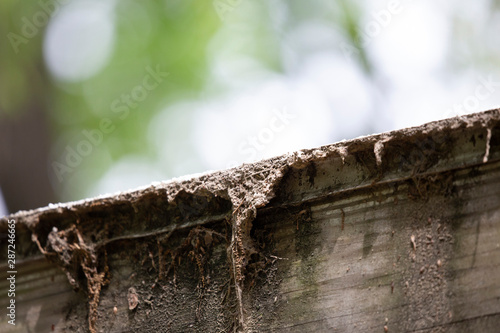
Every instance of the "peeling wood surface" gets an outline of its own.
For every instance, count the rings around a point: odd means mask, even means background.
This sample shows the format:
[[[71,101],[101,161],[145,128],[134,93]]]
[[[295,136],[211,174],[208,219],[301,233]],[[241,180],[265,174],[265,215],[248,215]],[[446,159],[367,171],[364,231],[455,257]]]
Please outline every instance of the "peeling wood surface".
[[[374,332],[456,332],[471,331],[496,332],[500,324],[500,111],[492,111],[440,121],[413,128],[351,140],[177,182],[162,183],[143,189],[114,196],[49,207],[9,216],[17,221],[17,247],[18,265],[17,326],[7,325],[5,317],[0,318],[0,331],[5,332],[180,332],[305,332]],[[7,217],[0,221],[0,232],[5,233]],[[2,293],[0,306],[5,309],[7,298]],[[1,264],[6,263],[5,251],[0,254]],[[7,271],[6,266],[0,266],[0,275]],[[0,286],[7,286],[2,274]]]

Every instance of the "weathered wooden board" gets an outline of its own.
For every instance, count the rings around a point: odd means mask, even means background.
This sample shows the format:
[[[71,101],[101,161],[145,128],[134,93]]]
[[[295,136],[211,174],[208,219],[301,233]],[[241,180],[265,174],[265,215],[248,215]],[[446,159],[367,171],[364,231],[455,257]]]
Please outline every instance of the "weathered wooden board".
[[[24,261],[17,264],[16,285],[16,325],[14,326],[7,324],[8,317],[5,316],[5,311],[2,311],[3,318],[0,325],[2,332],[52,332],[52,325],[60,327],[66,318],[65,315],[68,307],[76,304],[86,304],[86,298],[74,292],[68,282],[66,277],[57,266],[49,262],[42,256],[37,256]],[[0,307],[5,310],[8,305],[7,290],[10,288],[6,276],[7,267],[4,264],[1,268],[0,287],[2,291],[2,296],[0,300]]]
[[[18,264],[17,285],[17,326],[8,325],[5,317],[0,318],[0,331],[5,332],[254,332],[463,332],[467,331],[497,332],[500,325],[500,111],[494,110],[484,113],[441,121],[414,128],[362,138],[284,156],[179,182],[161,183],[148,188],[115,196],[49,207],[7,217],[17,221]],[[6,218],[0,221],[0,232],[6,233]],[[2,293],[0,306],[5,309],[7,298]],[[6,279],[2,276],[0,287],[7,288]],[[4,264],[7,259],[2,251],[0,258]],[[0,267],[1,274],[7,271],[6,265]]]
[[[458,171],[442,193],[433,193],[424,198],[412,198],[408,196],[409,188],[416,185],[410,181],[399,184],[389,184],[356,191],[347,196],[333,196],[305,204],[293,209],[270,208],[260,215],[254,223],[265,235],[271,235],[273,247],[270,253],[283,259],[277,261],[277,302],[272,311],[254,312],[253,317],[262,319],[260,331],[291,332],[363,332],[384,331],[384,325],[392,332],[430,332],[437,331],[460,332],[489,327],[491,333],[499,329],[500,317],[500,162],[472,169]]]

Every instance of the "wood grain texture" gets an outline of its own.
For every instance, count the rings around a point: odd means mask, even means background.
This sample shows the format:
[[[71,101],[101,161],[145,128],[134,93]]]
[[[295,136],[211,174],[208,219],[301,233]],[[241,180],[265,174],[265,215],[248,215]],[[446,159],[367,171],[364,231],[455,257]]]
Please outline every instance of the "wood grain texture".
[[[495,332],[500,322],[500,162],[468,170],[461,170],[454,174],[450,193],[433,193],[424,198],[414,198],[407,196],[412,183],[389,184],[356,191],[345,197],[332,196],[290,208],[270,208],[253,223],[264,234],[272,235],[269,244],[275,244],[271,253],[284,259],[277,261],[278,300],[272,312],[256,312],[254,316],[262,319],[258,331],[291,332],[363,332],[384,331],[384,325],[392,332],[455,332],[474,331],[481,326],[481,331]],[[342,210],[346,216],[342,223]]]
[[[164,183],[115,196],[53,206],[9,216],[17,221],[19,267],[18,326],[7,325],[5,317],[0,318],[0,331],[5,332],[186,332],[466,332],[471,331],[496,332],[500,324],[500,111],[493,111],[435,122],[418,127],[371,136],[295,153],[183,181]],[[0,221],[0,232],[5,233],[7,217]],[[4,306],[8,300],[1,294],[0,305]],[[3,251],[0,255],[1,264],[7,262]],[[0,287],[7,287],[3,276]]]

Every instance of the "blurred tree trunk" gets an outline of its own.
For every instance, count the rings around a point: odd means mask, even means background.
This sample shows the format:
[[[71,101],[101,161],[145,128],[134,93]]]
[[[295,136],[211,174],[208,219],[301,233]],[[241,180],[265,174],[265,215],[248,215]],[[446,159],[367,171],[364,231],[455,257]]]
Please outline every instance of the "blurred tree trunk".
[[[29,109],[24,111],[19,110],[16,114],[8,117],[4,116],[0,123],[0,184],[8,210],[12,212],[36,208],[55,201],[55,194],[49,180],[48,160],[50,145],[50,141],[46,116],[43,106],[36,97],[35,92]]]
[[[24,37],[26,26],[35,15],[46,14],[40,11],[37,3],[28,1],[23,3],[6,1],[0,5],[0,33],[4,38],[0,38],[0,187],[9,212],[31,209],[45,205],[56,200],[56,196],[49,179],[48,159],[51,140],[49,128],[49,111],[47,102],[51,100],[51,88],[42,55],[42,47],[45,25],[32,30],[29,37]],[[14,40],[12,35],[17,36]]]

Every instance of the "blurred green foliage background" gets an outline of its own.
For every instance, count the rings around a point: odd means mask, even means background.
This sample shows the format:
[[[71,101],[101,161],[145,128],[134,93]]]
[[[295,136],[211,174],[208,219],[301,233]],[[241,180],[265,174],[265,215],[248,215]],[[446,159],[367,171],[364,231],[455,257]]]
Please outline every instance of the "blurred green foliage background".
[[[3,0],[0,4],[0,187],[9,212],[46,205],[50,202],[76,200],[103,192],[119,190],[228,165],[229,160],[239,163],[249,161],[241,154],[252,133],[262,134],[276,108],[288,107],[299,120],[281,133],[272,133],[273,149],[253,146],[258,158],[294,149],[330,143],[339,140],[494,107],[499,101],[495,84],[487,98],[477,98],[477,106],[466,100],[488,76],[499,77],[498,1],[461,2],[452,4],[442,1],[378,1],[370,2],[338,0],[329,1],[199,0],[142,1],[46,0]],[[239,154],[228,153],[215,162],[206,157],[222,150]],[[247,116],[261,119],[254,124],[239,114],[239,106]],[[260,105],[250,107],[245,101],[261,99]],[[244,132],[246,127],[253,126],[250,134]],[[308,94],[308,99],[297,99]]]

